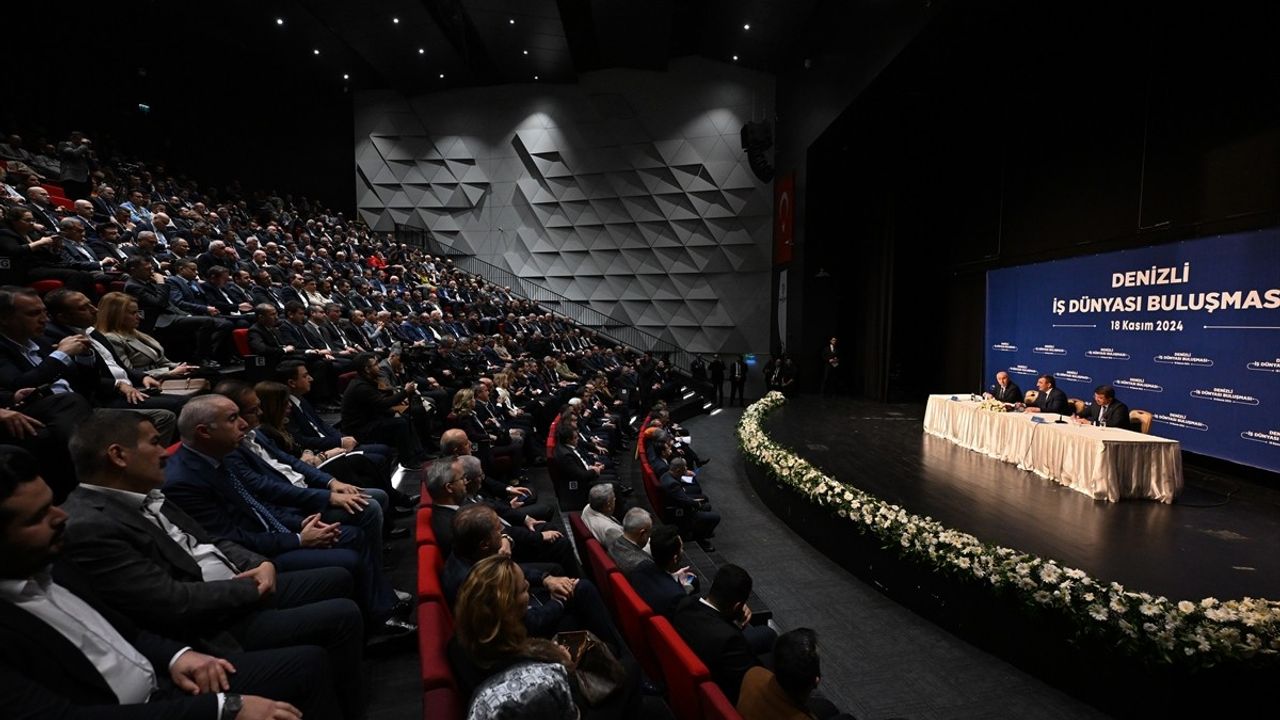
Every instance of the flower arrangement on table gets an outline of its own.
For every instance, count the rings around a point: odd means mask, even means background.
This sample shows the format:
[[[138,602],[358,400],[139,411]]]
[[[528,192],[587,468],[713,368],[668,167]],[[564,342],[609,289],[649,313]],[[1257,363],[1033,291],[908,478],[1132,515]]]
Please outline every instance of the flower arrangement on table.
[[[1230,661],[1280,655],[1280,601],[1248,598],[1222,601],[1215,598],[1176,601],[1129,590],[1118,583],[1095,580],[1082,571],[1031,554],[981,542],[973,535],[950,529],[930,517],[922,517],[834,479],[767,436],[761,426],[766,415],[786,402],[782,394],[772,391],[745,410],[736,431],[741,449],[748,459],[761,465],[773,479],[795,490],[849,522],[860,532],[873,534],[902,557],[925,564],[938,572],[984,584],[994,591],[1007,591],[1031,607],[1057,615],[1068,622],[1079,637],[1093,637],[1128,654],[1162,664],[1207,667]]]
[[[1010,406],[993,397],[984,396],[979,405],[978,410],[994,412],[1007,412]]]

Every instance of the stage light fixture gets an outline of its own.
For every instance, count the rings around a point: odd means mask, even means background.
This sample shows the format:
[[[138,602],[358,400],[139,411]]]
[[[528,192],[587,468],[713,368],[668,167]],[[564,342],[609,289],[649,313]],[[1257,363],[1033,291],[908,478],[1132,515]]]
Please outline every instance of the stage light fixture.
[[[320,50],[318,49],[314,49],[313,52],[313,54],[317,56],[320,55]]]
[[[529,53],[527,49],[522,51],[523,53],[523,55],[527,56]]]
[[[745,31],[749,31],[751,27],[749,23],[743,25],[743,30]]]
[[[732,59],[733,62],[737,62],[739,58],[738,55],[734,55],[733,54]]]
[[[275,22],[276,22],[277,26],[281,26],[285,23],[283,18],[276,18]]]
[[[532,77],[535,81],[539,80],[539,76],[537,75],[536,75]]]
[[[514,25],[515,23],[515,22],[514,18],[509,19],[509,25]]]
[[[440,79],[444,79],[445,78],[445,74],[444,73],[440,73],[439,76]]]
[[[349,80],[350,77],[349,74],[343,74],[343,79],[345,80]]]
[[[393,24],[399,24],[400,21],[398,17],[393,17],[392,20]]]
[[[424,48],[419,48],[417,53],[421,55],[426,53]]]

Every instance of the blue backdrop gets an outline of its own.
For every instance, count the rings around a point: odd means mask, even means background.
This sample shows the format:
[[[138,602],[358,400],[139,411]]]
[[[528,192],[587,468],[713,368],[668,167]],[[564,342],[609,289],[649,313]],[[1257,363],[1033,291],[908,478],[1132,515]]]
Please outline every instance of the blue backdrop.
[[[1179,440],[1186,450],[1280,472],[1280,228],[1205,238],[1179,243],[995,270],[987,274],[986,383],[991,383],[997,370],[1007,370],[1024,392],[1034,388],[1037,375],[1050,372],[1068,396],[1092,402],[1092,388],[1109,382],[1129,408],[1149,410],[1155,416],[1151,433]]]

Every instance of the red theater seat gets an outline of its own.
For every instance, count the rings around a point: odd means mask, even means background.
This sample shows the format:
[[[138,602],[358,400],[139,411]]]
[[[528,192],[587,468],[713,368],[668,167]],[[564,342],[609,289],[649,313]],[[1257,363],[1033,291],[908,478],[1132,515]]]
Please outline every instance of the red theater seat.
[[[710,680],[709,670],[678,634],[666,618],[652,615],[649,619],[650,638],[667,686],[668,701],[678,720],[702,720],[702,709],[697,687],[702,683]]]
[[[357,374],[355,371],[350,371],[339,374],[337,381],[337,388],[339,395],[343,394],[348,386],[355,378]]]
[[[433,545],[421,545],[418,549],[418,594],[419,602],[434,601],[444,603],[443,590],[439,578],[439,574],[443,567],[443,559],[437,546]]]
[[[697,689],[703,713],[704,720],[742,720],[742,717],[715,683],[708,681],[700,684]]]
[[[429,544],[436,545],[436,540],[431,525],[431,520],[433,511],[431,506],[420,506],[417,512],[416,523],[416,540],[418,545]]]
[[[422,679],[424,691],[440,688],[445,688],[457,691],[457,686],[446,650],[448,642],[452,636],[452,620],[446,607],[440,602],[421,602],[418,607],[418,634]]]
[[[609,581],[609,574],[619,572],[617,567],[612,558],[608,556],[600,543],[592,539],[587,541],[585,545],[587,554],[587,566],[593,582],[598,588],[607,606],[612,607],[612,587]]]
[[[653,612],[645,602],[635,591],[621,573],[613,573],[608,576],[614,600],[613,612],[615,620],[629,647],[637,659],[646,675],[655,681],[662,677],[659,663],[650,642],[648,631],[648,619],[653,616]]]
[[[232,338],[238,353],[243,357],[248,357],[252,355],[248,340],[248,328],[237,328],[232,331]]]
[[[28,284],[28,286],[33,289],[42,296],[52,291],[63,287],[63,281],[54,279],[48,279],[44,280],[38,280]]]
[[[565,514],[568,517],[570,528],[580,554],[585,556],[585,548],[588,540],[593,539],[592,535],[582,519],[580,513],[576,512],[570,512]]]
[[[463,700],[458,691],[451,688],[436,688],[423,693],[423,720],[461,720],[464,716]]]

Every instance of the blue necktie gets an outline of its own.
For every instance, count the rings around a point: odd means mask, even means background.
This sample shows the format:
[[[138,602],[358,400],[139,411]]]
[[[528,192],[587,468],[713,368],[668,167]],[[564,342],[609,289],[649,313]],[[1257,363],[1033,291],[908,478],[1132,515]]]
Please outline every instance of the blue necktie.
[[[275,532],[286,533],[290,532],[266,507],[251,494],[239,479],[224,466],[222,469],[235,491],[252,509],[266,528]]]

